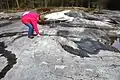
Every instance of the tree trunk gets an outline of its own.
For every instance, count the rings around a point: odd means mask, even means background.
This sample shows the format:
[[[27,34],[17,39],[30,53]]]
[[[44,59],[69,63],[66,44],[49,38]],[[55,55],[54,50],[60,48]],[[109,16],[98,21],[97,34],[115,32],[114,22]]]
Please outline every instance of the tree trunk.
[[[20,8],[18,0],[16,0],[17,8]]]
[[[90,1],[88,1],[88,8],[90,8]]]
[[[61,3],[61,7],[63,7],[64,1],[65,0],[62,0]]]
[[[78,0],[76,0],[76,7],[78,7]]]
[[[47,3],[48,5],[47,0],[44,0],[45,2],[45,8],[47,8]]]
[[[7,1],[7,7],[9,10],[9,5],[8,0]]]
[[[33,0],[32,5],[33,3],[33,8],[35,8],[35,0]]]
[[[80,0],[81,6],[82,8],[83,6],[83,0]]]

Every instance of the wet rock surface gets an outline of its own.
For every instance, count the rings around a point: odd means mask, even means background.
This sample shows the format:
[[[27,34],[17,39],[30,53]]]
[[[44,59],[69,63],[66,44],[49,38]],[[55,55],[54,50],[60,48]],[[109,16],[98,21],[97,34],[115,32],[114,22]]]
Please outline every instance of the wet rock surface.
[[[84,17],[80,17],[76,19],[76,16],[72,16],[74,17],[72,21],[67,18],[67,22],[65,16],[64,20],[66,20],[63,22],[59,20],[64,18],[54,19],[51,20],[50,23],[48,18],[48,25],[38,25],[42,36],[36,36],[32,39],[27,38],[27,27],[26,27],[19,21],[17,21],[9,25],[3,26],[5,27],[0,27],[0,59],[0,64],[3,63],[0,67],[0,76],[1,80],[119,80],[120,70],[120,51],[110,45],[111,43],[110,39],[108,35],[108,31],[115,27],[113,23],[105,22],[103,21],[107,18],[102,14],[104,16],[100,16],[101,19],[105,18],[104,20],[99,20],[97,21],[99,22]],[[101,15],[100,13],[93,16],[96,16]],[[75,12],[78,17],[77,12]],[[84,27],[87,25],[89,27]],[[111,12],[110,16],[113,13]],[[97,23],[101,23],[101,25],[99,24]],[[72,11],[71,16],[73,13]],[[109,14],[106,13],[108,16]]]

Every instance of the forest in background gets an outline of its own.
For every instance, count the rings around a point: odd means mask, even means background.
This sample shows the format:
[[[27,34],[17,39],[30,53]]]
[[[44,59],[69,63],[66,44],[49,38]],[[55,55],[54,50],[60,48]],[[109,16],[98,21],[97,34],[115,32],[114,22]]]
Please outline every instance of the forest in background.
[[[44,8],[49,7],[79,7],[94,8],[100,8],[111,9],[120,10],[120,4],[119,6],[120,0],[0,0],[0,10],[7,9],[7,10],[17,8],[22,8],[20,9],[29,8],[33,8],[31,9],[42,7],[46,7]]]

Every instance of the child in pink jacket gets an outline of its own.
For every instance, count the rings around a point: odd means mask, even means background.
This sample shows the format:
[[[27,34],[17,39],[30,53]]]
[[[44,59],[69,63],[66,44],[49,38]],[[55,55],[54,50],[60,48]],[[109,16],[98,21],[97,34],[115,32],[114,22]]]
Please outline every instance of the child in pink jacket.
[[[30,11],[26,12],[23,14],[21,19],[22,23],[26,25],[26,27],[27,25],[29,29],[28,32],[28,38],[32,38],[30,39],[34,38],[34,30],[36,33],[36,35],[40,35],[40,34],[37,24],[40,19],[44,24],[44,20],[41,16],[41,15],[35,12],[28,12]]]

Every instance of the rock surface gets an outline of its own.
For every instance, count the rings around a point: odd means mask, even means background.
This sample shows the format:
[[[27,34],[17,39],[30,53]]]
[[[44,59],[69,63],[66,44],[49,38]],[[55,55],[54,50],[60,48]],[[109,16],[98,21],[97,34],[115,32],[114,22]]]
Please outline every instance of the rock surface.
[[[72,23],[74,23],[73,21],[50,24],[51,25],[38,25],[39,29],[42,34],[42,36],[35,36],[34,39],[29,39],[27,36],[27,27],[24,26],[20,21],[16,21],[16,22],[6,26],[2,27],[0,27],[0,41],[3,46],[0,45],[0,49],[4,50],[0,54],[0,74],[4,73],[4,77],[0,76],[0,80],[119,80],[120,78],[120,51],[110,45],[110,40],[107,34],[108,31],[104,29],[103,30],[96,28],[83,27],[79,21],[78,22],[81,26],[77,26]],[[10,58],[5,56],[4,52],[6,52],[10,55],[12,55]],[[3,72],[3,71],[7,65],[11,66],[5,71],[6,73]],[[101,26],[102,28],[103,27],[112,28],[112,24],[107,24],[111,26]],[[89,20],[89,24],[85,24],[91,27],[90,22],[92,20]],[[74,21],[77,22],[74,17]],[[95,25],[97,27],[101,27],[97,25]],[[79,19],[83,20],[82,18]],[[53,27],[50,26],[55,26]],[[12,59],[10,60],[7,59]]]

